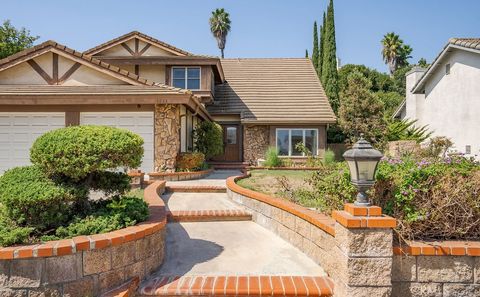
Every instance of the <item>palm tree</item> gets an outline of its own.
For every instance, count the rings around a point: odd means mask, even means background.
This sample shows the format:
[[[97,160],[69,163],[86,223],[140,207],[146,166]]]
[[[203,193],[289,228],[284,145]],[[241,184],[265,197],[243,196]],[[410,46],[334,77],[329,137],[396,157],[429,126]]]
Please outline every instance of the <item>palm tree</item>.
[[[230,26],[231,22],[229,17],[229,13],[228,13],[222,8],[212,11],[212,15],[209,20],[210,26],[211,31],[217,41],[218,46],[221,51],[221,57],[224,58],[224,51],[226,40],[227,35],[230,30]]]
[[[404,45],[400,48],[399,55],[397,61],[398,68],[399,67],[403,67],[409,64],[407,60],[413,57],[409,54],[411,54],[413,50],[409,45]]]
[[[393,32],[387,33],[381,41],[383,46],[382,53],[383,58],[385,62],[389,67],[390,73],[392,76],[398,66],[398,58],[400,55],[401,50],[403,46],[403,42],[398,35]]]

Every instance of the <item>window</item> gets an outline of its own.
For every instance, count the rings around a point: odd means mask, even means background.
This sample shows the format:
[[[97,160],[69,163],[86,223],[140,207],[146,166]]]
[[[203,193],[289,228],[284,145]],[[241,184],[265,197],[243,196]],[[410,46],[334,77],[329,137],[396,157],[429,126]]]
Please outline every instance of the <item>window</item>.
[[[450,73],[450,67],[451,69],[450,64],[446,64],[446,70],[445,68],[446,74],[447,75],[451,74]]]
[[[317,151],[318,129],[288,129],[280,128],[276,130],[276,143],[278,151],[280,156],[303,156],[305,155],[295,148],[298,143],[303,143],[308,150],[312,152],[313,155],[316,155]]]
[[[237,127],[227,127],[226,130],[227,137],[226,135],[227,140],[227,144],[231,144],[233,145],[237,144]]]
[[[196,90],[200,89],[200,72],[201,72],[199,67],[172,67],[172,85],[179,88]]]

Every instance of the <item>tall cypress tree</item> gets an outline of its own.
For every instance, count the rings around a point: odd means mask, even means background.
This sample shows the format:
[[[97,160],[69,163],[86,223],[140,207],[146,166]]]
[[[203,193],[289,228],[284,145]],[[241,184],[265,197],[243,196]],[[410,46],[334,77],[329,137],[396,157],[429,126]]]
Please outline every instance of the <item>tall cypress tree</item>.
[[[323,15],[323,19],[322,24],[320,27],[320,32],[319,51],[319,56],[317,70],[318,75],[321,80],[322,74],[323,61],[324,47],[324,41],[326,22],[326,16],[324,11]]]
[[[312,61],[313,65],[316,70],[318,67],[319,55],[318,40],[318,36],[317,23],[315,20],[313,30],[313,42]]]
[[[306,48],[305,54],[305,58],[309,58],[308,48],[307,50]]]
[[[334,112],[337,113],[340,104],[338,92],[339,92],[336,52],[335,30],[334,15],[334,11],[333,0],[330,1],[327,11],[325,31],[324,42],[322,68],[322,82],[325,89],[326,94],[329,99],[331,105]]]

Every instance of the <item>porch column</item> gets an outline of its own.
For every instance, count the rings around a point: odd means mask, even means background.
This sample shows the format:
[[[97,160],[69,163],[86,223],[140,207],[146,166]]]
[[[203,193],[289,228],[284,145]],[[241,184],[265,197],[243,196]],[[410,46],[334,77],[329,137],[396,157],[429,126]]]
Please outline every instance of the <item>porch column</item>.
[[[180,150],[180,105],[168,104],[159,104],[155,106],[155,150],[155,172],[175,172],[176,158]]]

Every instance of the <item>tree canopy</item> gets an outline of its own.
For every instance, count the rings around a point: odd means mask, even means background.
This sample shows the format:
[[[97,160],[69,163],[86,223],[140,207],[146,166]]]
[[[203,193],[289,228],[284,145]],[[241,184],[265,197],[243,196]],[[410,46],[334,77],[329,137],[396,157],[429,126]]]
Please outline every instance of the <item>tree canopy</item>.
[[[217,9],[213,11],[211,16],[209,20],[210,29],[217,41],[218,47],[221,51],[221,57],[224,58],[224,51],[226,43],[227,36],[231,29],[231,23],[229,13],[224,10],[224,8],[220,8],[222,9]]]
[[[40,37],[30,35],[30,31],[24,28],[17,29],[11,24],[10,20],[5,20],[0,27],[0,59],[2,59],[25,49],[33,46],[33,43]]]

